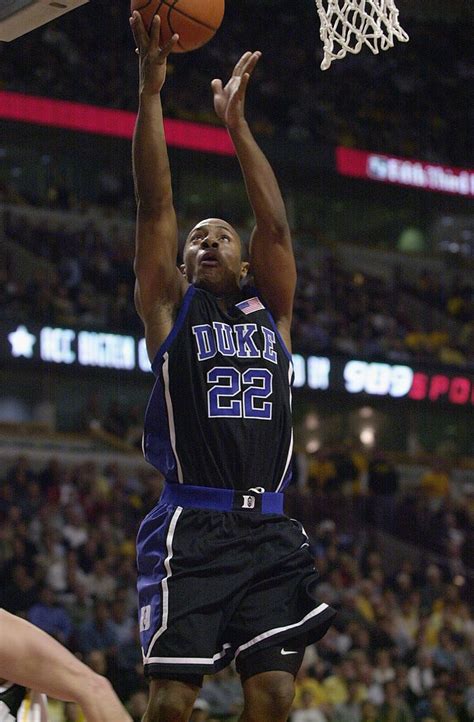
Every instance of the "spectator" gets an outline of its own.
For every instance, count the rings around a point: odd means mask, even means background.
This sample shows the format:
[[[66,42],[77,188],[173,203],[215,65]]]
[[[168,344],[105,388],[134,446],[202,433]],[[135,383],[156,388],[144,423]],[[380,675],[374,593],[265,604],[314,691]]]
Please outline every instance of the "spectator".
[[[390,651],[386,649],[381,649],[376,652],[374,675],[374,680],[383,686],[388,682],[395,680],[395,671],[392,665]]]
[[[449,705],[446,698],[446,693],[444,687],[440,685],[435,685],[430,691],[427,699],[420,702],[416,709],[416,717],[423,722],[433,718],[436,722],[458,722],[453,711]]]
[[[422,476],[421,483],[421,488],[427,499],[431,510],[435,511],[439,510],[442,502],[448,495],[450,491],[450,477],[448,471],[444,462],[438,460],[436,464]]]
[[[348,683],[354,680],[355,676],[355,671],[354,664],[351,659],[345,658],[338,664],[332,664],[332,673],[323,680],[323,686],[327,694],[328,702],[334,706],[346,703],[349,697],[348,688]]]
[[[361,722],[361,711],[359,689],[359,684],[354,680],[348,682],[347,687],[347,698],[346,702],[336,705],[334,711],[333,722]]]
[[[40,540],[38,553],[36,557],[36,563],[41,570],[42,575],[46,575],[51,568],[57,564],[64,565],[65,547],[62,538],[58,530],[53,527],[47,527],[42,532]],[[49,584],[55,589],[54,585]]]
[[[399,610],[395,615],[394,621],[395,631],[398,647],[406,654],[415,646],[420,624],[419,608],[420,610],[420,596],[418,592],[414,592],[400,601]]]
[[[95,602],[92,619],[83,623],[78,632],[78,647],[81,652],[86,655],[93,650],[98,650],[103,652],[107,655],[112,654],[116,648],[117,641],[112,623],[110,619],[109,609],[106,602],[100,600]]]
[[[20,510],[16,505],[9,508],[7,523],[11,526],[14,531],[11,539],[10,554],[4,566],[4,582],[8,583],[13,573],[14,568],[19,565],[25,567],[29,574],[34,575],[35,566],[34,561],[37,551],[36,545],[31,540],[27,538],[27,529]]]
[[[35,480],[35,476],[31,468],[30,462],[26,456],[19,456],[16,460],[14,464],[9,470],[7,474],[7,480],[14,490],[14,497],[17,501],[22,499],[25,494],[29,483]]]
[[[103,424],[104,430],[120,438],[124,438],[127,428],[127,423],[125,414],[116,400],[112,400],[109,405]]]
[[[64,600],[64,604],[69,614],[75,630],[77,630],[92,619],[93,613],[93,601],[86,586],[77,584],[65,598]]]
[[[69,644],[73,629],[70,617],[65,609],[57,603],[56,597],[54,591],[46,585],[43,585],[39,591],[38,602],[29,609],[27,617],[30,622],[55,638],[64,645]]]
[[[433,656],[431,651],[422,647],[418,653],[418,657],[417,664],[411,667],[408,672],[408,685],[416,700],[425,697],[435,684],[435,677],[433,669]]]
[[[87,528],[81,515],[81,511],[77,507],[70,505],[65,510],[65,523],[63,529],[63,536],[68,545],[73,549],[77,549],[87,542],[88,534]]]
[[[95,560],[92,571],[87,578],[87,585],[92,596],[100,600],[109,600],[113,597],[116,587],[116,581],[112,575],[107,571],[107,563],[105,559],[100,558]]]
[[[120,697],[125,699],[131,695],[135,689],[140,688],[143,684],[143,664],[138,624],[135,621],[132,631],[130,639],[118,642],[116,652],[111,660],[110,671],[111,678],[116,689]]]
[[[95,672],[103,676],[106,676],[107,670],[107,660],[105,655],[103,651],[99,649],[94,649],[88,653],[85,660],[87,665]]]
[[[361,706],[361,722],[377,722],[378,716],[378,710],[376,705],[369,701],[364,701]]]
[[[453,683],[449,685],[447,692],[447,700],[449,707],[453,712],[454,717],[457,722],[472,722],[472,717],[467,708],[465,691],[462,685]]]
[[[132,641],[135,636],[134,632],[137,625],[135,619],[133,619],[128,615],[126,603],[126,590],[118,590],[114,599],[111,605],[111,619],[112,625],[117,641],[118,645],[126,644]]]
[[[237,715],[241,711],[243,702],[242,691],[238,677],[232,667],[228,667],[215,674],[212,678],[205,681],[200,694],[201,698],[209,704],[211,715],[222,716],[220,717]]]
[[[78,585],[87,585],[87,577],[83,572],[78,565],[77,556],[77,552],[73,549],[68,549],[65,554],[52,562],[46,572],[45,579],[49,587],[59,594],[64,595],[68,593]]]
[[[384,689],[385,700],[380,709],[380,722],[413,722],[414,717],[407,705],[400,697],[397,684],[393,681],[385,682]]]
[[[297,676],[295,682],[295,689],[294,708],[298,709],[302,708],[306,709],[308,705],[315,708],[321,709],[325,709],[329,700],[328,695],[319,678],[324,676],[324,668],[319,670],[319,674],[308,676],[306,675],[303,666]]]
[[[25,566],[21,564],[16,564],[12,570],[10,583],[4,585],[0,592],[0,607],[4,608],[11,613],[22,616],[25,616],[27,612],[38,600],[38,591],[36,582],[31,576]]]
[[[369,462],[368,471],[368,488],[373,497],[374,523],[376,527],[389,532],[393,530],[395,516],[396,500],[396,495],[399,489],[399,474],[394,464],[389,461],[384,453],[378,451]]]
[[[438,644],[433,653],[433,664],[435,668],[445,670],[452,674],[455,671],[457,666],[456,662],[455,647],[453,636],[447,628],[444,628],[440,630],[438,637]]]
[[[436,564],[429,564],[426,569],[425,576],[426,581],[421,591],[421,601],[422,609],[427,610],[431,610],[435,602],[442,597],[444,588],[441,570]]]
[[[474,715],[474,670],[471,668],[467,673],[467,687],[465,691],[466,705],[469,714],[473,719]]]

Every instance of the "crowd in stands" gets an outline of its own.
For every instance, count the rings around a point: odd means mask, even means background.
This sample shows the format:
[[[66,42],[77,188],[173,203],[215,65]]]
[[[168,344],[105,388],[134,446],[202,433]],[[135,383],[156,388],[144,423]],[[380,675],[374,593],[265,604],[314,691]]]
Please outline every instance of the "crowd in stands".
[[[309,527],[327,516],[339,526],[357,533],[361,525],[377,528],[394,535],[402,541],[443,557],[452,576],[463,576],[472,564],[471,560],[474,552],[474,485],[468,482],[461,484],[454,482],[450,465],[444,458],[433,456],[429,467],[419,474],[416,485],[406,485],[397,466],[387,453],[362,450],[352,443],[333,446],[324,445],[315,452],[301,452],[295,459],[294,472],[295,487],[291,487],[288,493],[289,512]]]
[[[101,327],[113,330],[139,333],[142,329],[141,322],[134,309],[133,294],[134,285],[133,264],[133,237],[131,233],[124,234],[119,225],[113,227],[110,237],[106,237],[95,222],[85,222],[79,230],[71,230],[48,218],[31,221],[27,217],[17,216],[10,219],[7,212],[4,226],[6,237],[14,241],[49,263],[47,270],[39,265],[27,283],[21,283],[17,276],[9,273],[8,256],[3,266],[2,290],[4,307],[8,316],[28,318],[33,322],[54,324],[60,326],[81,325],[87,327]]]
[[[450,287],[443,278],[438,278],[435,274],[425,271],[419,275],[416,285],[412,290],[416,295],[427,304],[438,308],[449,315],[450,317],[459,321],[469,323],[472,319],[474,314],[473,307],[473,290],[472,285],[464,281],[460,277],[455,278]]]
[[[293,334],[296,349],[302,352],[327,354],[336,353],[398,362],[417,361],[469,366],[474,363],[474,285],[458,278],[451,281],[423,272],[415,283],[409,285],[395,273],[390,282],[378,277],[346,270],[338,263],[337,254],[328,251],[324,258],[314,262],[301,243],[297,249],[298,283],[295,301]],[[7,237],[49,263],[49,269],[39,265],[28,281],[23,283],[10,270],[7,256],[1,270],[0,294],[6,318],[65,327],[73,325],[137,334],[142,333],[142,325],[134,307],[133,245],[131,229],[125,230],[117,222],[107,236],[95,221],[85,221],[79,229],[71,230],[48,217],[32,219],[17,213],[11,215],[6,211],[4,218],[4,230]],[[414,313],[413,298],[421,304],[421,312]],[[440,312],[435,318],[433,309]]]
[[[438,563],[417,563],[414,555],[383,554],[368,526],[361,522],[357,533],[325,516],[324,499],[338,494],[337,485],[321,492],[321,458],[310,469],[306,481],[293,488],[289,496],[300,495],[307,508],[309,495],[317,497],[316,512],[310,530],[312,551],[321,576],[318,598],[338,608],[337,620],[320,644],[308,648],[299,677],[291,722],[470,722],[474,715],[474,618],[464,577],[441,555]],[[147,695],[143,678],[136,617],[134,539],[139,521],[158,499],[162,482],[157,472],[123,471],[116,463],[105,466],[88,461],[67,465],[55,457],[44,467],[22,457],[5,466],[0,485],[0,606],[24,616],[62,641],[97,671],[108,675],[137,722],[143,713]],[[192,716],[193,722],[216,720],[236,721],[242,702],[241,686],[234,670],[230,668],[206,679]],[[447,511],[450,503],[449,482],[440,481],[437,469],[426,473],[419,493],[425,495],[425,510],[431,510],[431,541],[443,555],[441,526],[436,515],[446,506],[445,513],[458,514],[460,509]],[[368,466],[368,494],[379,495],[382,488],[393,490],[397,503],[398,473],[386,459],[374,458]],[[50,704],[52,722],[84,721],[74,705]],[[464,506],[472,530],[474,511],[472,494]],[[388,507],[382,506],[377,523],[382,523]]]
[[[302,349],[309,352],[340,353],[371,358],[384,358],[394,361],[430,361],[463,366],[473,362],[474,306],[474,286],[461,280],[434,279],[431,274],[423,272],[415,283],[408,284],[395,271],[390,281],[363,273],[344,270],[337,261],[337,255],[330,254],[319,264],[308,263],[303,252],[299,251],[296,257],[299,267],[297,292],[295,302],[294,334]],[[439,309],[444,316],[444,322],[432,314],[433,308]],[[433,280],[430,294],[423,293],[427,280]],[[416,314],[413,299],[421,300],[422,305]],[[451,319],[457,321],[456,325],[450,324]]]
[[[404,22],[411,40],[375,57],[367,48],[358,55],[333,64],[329,72],[321,73],[322,46],[319,37],[319,22],[313,5],[279,1],[270,3],[243,0],[227,3],[224,23],[212,41],[199,51],[169,58],[169,75],[164,96],[165,115],[215,123],[210,88],[211,78],[227,76],[245,48],[264,51],[248,101],[249,112],[259,132],[288,140],[350,146],[460,165],[473,165],[469,155],[470,115],[466,112],[467,88],[474,75],[474,67],[470,51],[472,28],[466,18],[456,24],[414,21],[411,17]],[[0,82],[5,89],[131,110],[137,107],[137,62],[129,29],[127,4],[94,3],[0,48],[2,71]]]

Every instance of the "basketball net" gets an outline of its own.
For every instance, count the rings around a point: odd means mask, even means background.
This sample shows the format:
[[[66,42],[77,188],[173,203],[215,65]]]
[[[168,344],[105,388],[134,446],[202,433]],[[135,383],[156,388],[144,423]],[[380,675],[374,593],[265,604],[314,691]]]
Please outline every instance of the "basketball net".
[[[398,18],[399,12],[394,0],[315,0],[321,24],[320,36],[324,46],[324,56],[320,69],[325,70],[329,68],[333,60],[344,58],[348,52],[358,54],[365,43],[375,55],[381,50],[386,50],[393,47],[395,38],[404,43],[408,41],[409,37],[399,23]]]

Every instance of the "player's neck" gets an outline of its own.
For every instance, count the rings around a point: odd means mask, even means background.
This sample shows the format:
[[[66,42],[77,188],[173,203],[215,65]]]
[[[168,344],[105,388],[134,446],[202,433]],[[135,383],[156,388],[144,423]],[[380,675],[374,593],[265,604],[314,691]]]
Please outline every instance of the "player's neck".
[[[221,307],[225,309],[233,305],[242,299],[242,290],[238,286],[225,290],[221,288],[214,288],[207,286],[196,286],[201,288],[214,296]]]

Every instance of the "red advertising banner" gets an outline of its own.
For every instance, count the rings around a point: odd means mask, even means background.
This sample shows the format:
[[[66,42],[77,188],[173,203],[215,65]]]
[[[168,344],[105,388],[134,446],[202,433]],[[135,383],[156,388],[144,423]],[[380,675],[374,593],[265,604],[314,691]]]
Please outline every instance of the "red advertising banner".
[[[336,147],[336,163],[337,171],[342,175],[360,178],[421,189],[430,191],[453,194],[468,197],[474,197],[474,170],[464,169],[415,160],[341,147]]]
[[[125,138],[131,138],[137,114],[131,112],[93,106],[75,102],[57,100],[5,91],[0,91],[0,119],[13,120],[96,134]],[[168,144],[175,147],[223,155],[234,155],[234,150],[226,129],[208,125],[172,119],[165,119],[165,130]]]

